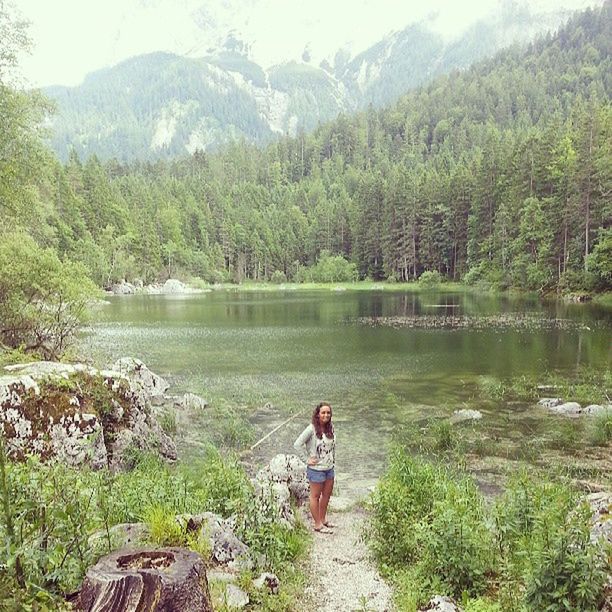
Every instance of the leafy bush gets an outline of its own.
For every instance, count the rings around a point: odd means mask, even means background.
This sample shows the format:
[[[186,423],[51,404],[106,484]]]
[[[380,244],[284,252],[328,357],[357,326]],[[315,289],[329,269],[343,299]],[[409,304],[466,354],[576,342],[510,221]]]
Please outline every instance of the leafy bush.
[[[55,359],[61,356],[73,339],[85,315],[87,302],[95,293],[95,288],[80,265],[68,262],[61,262],[53,250],[40,248],[30,236],[20,233],[13,233],[3,236],[0,245],[0,318],[2,325],[0,332],[0,343],[10,348],[21,348],[37,352],[47,359]]]
[[[357,280],[358,276],[357,267],[355,264],[348,261],[343,256],[332,256],[326,251],[322,251],[317,263],[309,269],[308,274],[310,282],[328,283],[333,282],[352,282]]]
[[[368,532],[372,549],[382,569],[395,582],[397,604],[401,609],[415,610],[434,594],[446,593],[464,601],[465,609],[486,611],[511,610],[595,610],[601,598],[605,581],[606,554],[589,540],[590,510],[586,504],[579,505],[577,495],[564,486],[519,474],[510,480],[506,491],[491,508],[486,508],[483,498],[472,479],[447,467],[409,456],[404,450],[394,447],[388,470],[377,486],[371,501],[372,511]],[[492,593],[496,594],[494,599],[469,599]]]
[[[603,591],[605,576],[601,554],[589,538],[590,510],[585,504],[579,505],[577,495],[564,486],[535,480],[524,472],[512,478],[505,493],[496,503],[493,514],[500,558],[502,585],[500,600],[510,607],[516,607],[519,602],[528,609],[547,610],[586,610],[595,609]]]
[[[532,549],[531,563],[525,581],[525,602],[528,609],[553,611],[562,609],[570,611],[581,612],[598,610],[607,576],[605,569],[603,555],[590,541],[589,523],[591,514],[589,506],[583,503],[578,509],[568,513],[565,522],[548,531],[547,538],[538,538]]]
[[[214,449],[208,449],[203,461],[173,468],[148,455],[141,456],[133,471],[116,475],[105,471],[75,470],[56,463],[44,464],[34,457],[21,464],[8,461],[0,448],[0,540],[4,543],[0,558],[6,569],[0,576],[0,584],[16,584],[21,593],[0,590],[0,610],[15,605],[17,609],[27,608],[34,601],[53,599],[77,588],[87,568],[101,551],[93,548],[88,536],[97,531],[107,532],[116,523],[148,521],[154,540],[160,544],[181,544],[205,553],[202,542],[192,541],[173,518],[178,514],[197,513],[208,510],[227,516],[235,512],[245,512],[240,534],[255,550],[266,554],[269,568],[294,558],[303,552],[305,542],[302,531],[291,532],[280,525],[272,512],[261,516],[248,477],[235,457],[223,457]],[[23,600],[23,605],[14,603]]]
[[[284,272],[280,270],[275,270],[273,274],[271,276],[270,281],[275,284],[282,284],[287,282],[287,278]]]
[[[424,271],[420,276],[418,280],[419,284],[424,287],[432,287],[437,285],[443,282],[443,278],[441,274],[437,271]]]
[[[410,457],[397,447],[393,452],[389,469],[379,484],[372,498],[372,520],[369,528],[374,552],[388,572],[414,564],[416,573],[445,586],[449,593],[459,596],[465,591],[476,594],[483,592],[486,587],[486,575],[491,571],[493,559],[493,540],[484,520],[484,502],[474,483],[467,477],[421,459]],[[428,593],[421,590],[419,596],[425,599]]]

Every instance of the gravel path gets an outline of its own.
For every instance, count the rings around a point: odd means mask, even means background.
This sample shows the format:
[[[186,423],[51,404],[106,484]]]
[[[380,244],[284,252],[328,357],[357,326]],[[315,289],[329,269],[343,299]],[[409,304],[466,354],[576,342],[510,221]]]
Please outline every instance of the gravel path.
[[[380,612],[393,610],[391,589],[382,579],[368,555],[367,545],[359,538],[366,515],[364,510],[356,508],[343,512],[331,512],[328,517],[335,526],[332,534],[315,533],[309,567],[310,581],[305,593],[304,611],[321,612],[350,612],[357,611]]]

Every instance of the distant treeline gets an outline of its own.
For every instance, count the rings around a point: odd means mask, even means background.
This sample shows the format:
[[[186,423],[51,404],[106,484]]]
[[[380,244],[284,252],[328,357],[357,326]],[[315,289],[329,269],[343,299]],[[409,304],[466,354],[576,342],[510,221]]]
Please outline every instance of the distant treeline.
[[[600,290],[612,285],[612,115],[611,111],[612,63],[609,52],[612,5],[609,1],[600,9],[580,13],[555,35],[542,38],[527,49],[512,48],[464,72],[450,74],[402,98],[392,107],[339,118],[307,135],[283,139],[263,149],[239,142],[212,156],[200,152],[169,162],[101,163],[95,156],[81,162],[74,154],[64,166],[43,147],[35,130],[38,101],[3,85],[0,96],[15,106],[9,129],[0,134],[1,149],[15,151],[9,161],[0,161],[0,227],[26,226],[39,243],[53,247],[62,259],[82,262],[95,282],[104,286],[121,279],[150,281],[170,276],[198,277],[207,281],[297,279],[323,255],[342,256],[356,265],[360,278],[406,280],[416,279],[425,271],[437,271],[448,279],[541,290]]]

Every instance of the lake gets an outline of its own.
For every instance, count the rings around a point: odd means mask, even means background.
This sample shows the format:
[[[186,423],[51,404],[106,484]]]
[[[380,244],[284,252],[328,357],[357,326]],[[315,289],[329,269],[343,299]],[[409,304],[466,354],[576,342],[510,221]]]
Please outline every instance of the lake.
[[[172,384],[171,392],[194,391],[216,404],[236,406],[250,418],[257,439],[296,412],[304,411],[257,450],[262,461],[279,452],[290,452],[293,440],[309,420],[312,407],[322,398],[332,403],[338,438],[338,462],[345,488],[365,488],[382,470],[390,439],[404,424],[423,424],[427,419],[444,417],[461,408],[481,409],[489,434],[517,439],[542,428],[543,410],[484,401],[479,391],[484,381],[503,380],[524,374],[555,372],[570,376],[583,366],[599,372],[611,368],[611,311],[591,304],[575,304],[490,294],[427,292],[414,293],[386,288],[378,291],[282,290],[249,291],[222,290],[193,295],[169,296],[144,295],[111,297],[98,310],[81,343],[97,363],[110,363],[120,356],[138,357]],[[194,417],[184,428],[181,449],[185,457],[198,452],[198,439],[205,439],[206,417]],[[447,327],[436,327],[438,321],[447,321]]]

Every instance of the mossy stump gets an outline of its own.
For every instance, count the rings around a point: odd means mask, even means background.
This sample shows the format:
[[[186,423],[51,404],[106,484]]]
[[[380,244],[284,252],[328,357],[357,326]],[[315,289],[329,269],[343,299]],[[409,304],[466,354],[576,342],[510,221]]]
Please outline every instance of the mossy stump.
[[[144,549],[125,549],[117,551],[100,559],[97,564],[89,568],[75,604],[75,609],[90,612],[185,612],[212,612],[213,608],[209,592],[204,562],[201,556],[194,552],[180,548],[170,548],[156,549],[146,548]]]

